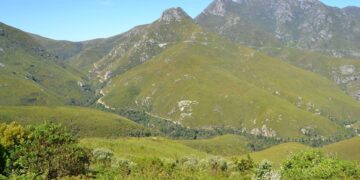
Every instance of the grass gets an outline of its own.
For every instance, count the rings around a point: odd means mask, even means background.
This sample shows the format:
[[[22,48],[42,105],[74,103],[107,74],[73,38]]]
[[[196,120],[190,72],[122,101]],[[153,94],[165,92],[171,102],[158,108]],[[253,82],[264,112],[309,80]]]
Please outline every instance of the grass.
[[[28,34],[19,30],[0,23],[0,28],[5,30],[6,34],[7,35],[0,38],[0,46],[3,50],[0,54],[0,63],[2,63],[4,67],[0,67],[0,96],[3,98],[0,101],[0,105],[61,105],[73,103],[84,103],[93,93],[84,90],[78,83],[86,84],[86,82],[79,73],[74,73],[74,71],[67,66],[58,64],[53,57],[47,57],[48,55],[43,49],[41,45]]]
[[[324,152],[331,154],[337,155],[339,158],[351,161],[355,161],[360,162],[360,137],[354,137],[354,138],[336,143],[328,145],[322,148]]]
[[[277,145],[259,152],[254,152],[249,154],[251,158],[253,158],[255,162],[260,162],[265,159],[271,161],[275,167],[279,167],[281,163],[285,161],[290,155],[302,151],[311,149],[311,148],[305,145],[298,143],[285,143],[283,144]],[[247,156],[245,155],[241,157],[245,158]]]
[[[214,41],[204,44],[200,42],[196,43],[179,43],[173,46],[151,60],[134,68],[120,76],[113,78],[110,86],[105,88],[106,95],[103,100],[108,104],[116,108],[130,107],[144,110],[180,123],[186,126],[206,128],[216,126],[244,127],[249,131],[255,128],[261,128],[265,125],[275,131],[279,137],[304,137],[300,129],[306,127],[312,127],[320,134],[324,136],[346,133],[345,129],[329,119],[331,115],[340,125],[348,121],[357,121],[357,117],[360,117],[360,104],[344,93],[337,86],[327,79],[315,74],[292,66],[249,49],[236,46],[213,36]],[[179,102],[189,100],[195,103],[183,109],[179,108]]]
[[[198,157],[206,157],[207,155],[206,153],[191,148],[178,142],[159,137],[151,137],[149,138],[128,138],[112,139],[90,138],[86,138],[81,140],[81,144],[86,147],[93,149],[98,148],[106,148],[114,152],[115,155],[121,157],[125,158],[138,157],[147,157],[170,158],[180,158],[189,156]]]
[[[197,140],[188,140],[178,141],[181,143],[194,149],[214,155],[221,156],[232,156],[245,154],[249,152],[248,148],[247,147],[247,139],[241,136],[235,135],[223,135],[225,136],[220,136],[209,139]]]
[[[115,114],[104,112],[89,108],[71,107],[42,107],[38,106],[16,107],[6,107],[0,106],[0,122],[5,122],[7,123],[15,121],[23,125],[33,125],[47,122],[60,123],[67,127],[71,130],[79,133],[80,137],[120,137],[138,133],[145,131],[145,128],[127,119]]]

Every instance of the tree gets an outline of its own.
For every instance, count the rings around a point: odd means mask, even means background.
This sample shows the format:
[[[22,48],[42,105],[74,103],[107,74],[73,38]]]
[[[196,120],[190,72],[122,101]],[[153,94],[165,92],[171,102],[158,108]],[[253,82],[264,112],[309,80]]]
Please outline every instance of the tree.
[[[79,147],[75,138],[65,129],[59,125],[51,124],[45,124],[35,127],[29,127],[28,130],[30,133],[26,140],[20,145],[15,146],[14,150],[11,151],[9,155],[9,169],[11,169],[11,173],[22,175],[28,173],[32,173],[44,176],[46,178],[53,178],[85,174],[90,163],[90,154],[89,150]]]

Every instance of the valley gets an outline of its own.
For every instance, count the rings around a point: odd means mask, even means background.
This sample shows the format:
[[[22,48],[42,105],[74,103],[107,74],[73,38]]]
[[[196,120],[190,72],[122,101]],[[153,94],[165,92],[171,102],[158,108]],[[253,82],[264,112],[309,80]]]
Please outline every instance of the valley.
[[[41,174],[43,179],[75,177],[94,179],[196,179],[289,179],[289,174],[294,173],[305,179],[360,179],[360,60],[360,11],[358,7],[338,8],[328,6],[317,0],[215,0],[194,19],[180,7],[164,10],[159,18],[148,24],[137,26],[124,33],[110,37],[77,42],[56,40],[29,33],[0,22],[0,178],[36,178],[35,174]],[[23,172],[27,165],[15,166],[22,160],[19,156],[28,157],[21,150],[41,152],[52,148],[57,149],[53,160],[60,164],[62,153],[75,153],[68,160],[72,163],[87,162],[81,166],[86,173],[75,174],[54,170],[54,174],[42,170]],[[295,169],[298,161],[310,164],[309,175],[303,168]],[[311,173],[317,168],[329,169],[331,175]],[[35,149],[27,143],[38,143],[43,149]],[[306,161],[307,157],[317,159],[317,165]],[[43,162],[31,156],[28,161]],[[8,157],[8,163],[2,160]]]

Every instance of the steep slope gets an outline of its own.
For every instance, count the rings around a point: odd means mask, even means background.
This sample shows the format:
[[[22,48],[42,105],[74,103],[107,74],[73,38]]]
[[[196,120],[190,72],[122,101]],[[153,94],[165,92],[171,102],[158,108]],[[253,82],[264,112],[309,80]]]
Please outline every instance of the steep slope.
[[[142,64],[138,65],[119,76],[112,77],[103,91],[104,96],[101,100],[110,107],[117,108],[129,108],[142,109],[148,112],[187,126],[200,128],[225,127],[243,128],[250,133],[260,135],[272,137],[276,136],[285,137],[303,137],[314,133],[320,135],[329,136],[345,132],[344,125],[356,122],[360,114],[359,110],[360,104],[342,92],[337,86],[321,76],[302,70],[253,50],[235,45],[211,33],[208,33],[187,18],[181,21],[175,20],[164,22],[160,20],[153,23],[170,28],[175,26],[186,27],[195,27],[185,32],[181,36],[191,38],[171,43],[158,55]]]
[[[331,80],[337,84],[348,94],[356,99],[360,101],[360,61],[356,59],[336,58],[337,57],[327,56],[319,53],[302,50],[291,48],[269,48],[261,50],[274,57],[278,58],[298,67],[308,70],[321,75]]]
[[[227,37],[232,40],[250,45],[259,47],[268,46],[277,46],[280,44],[286,46],[312,50],[323,52],[337,56],[345,56],[360,57],[360,19],[360,8],[352,7],[341,9],[327,6],[317,0],[214,0],[214,2],[202,13],[197,18],[197,22],[207,29]]]
[[[0,123],[7,122],[7,123],[15,121],[23,125],[33,125],[47,122],[60,123],[68,128],[72,131],[78,132],[81,137],[119,137],[131,135],[137,135],[146,132],[145,128],[127,119],[115,114],[99,111],[94,109],[75,107],[44,107],[40,106],[14,107],[4,107],[0,106]]]
[[[65,66],[62,67],[55,62],[56,56],[53,55],[44,50],[41,45],[36,42],[33,38],[26,33],[8,26],[4,24],[0,24],[0,54],[0,92],[1,96],[0,105],[44,105],[73,104],[77,104],[84,103],[90,95],[89,87],[86,86],[84,81],[79,74],[72,71]]]

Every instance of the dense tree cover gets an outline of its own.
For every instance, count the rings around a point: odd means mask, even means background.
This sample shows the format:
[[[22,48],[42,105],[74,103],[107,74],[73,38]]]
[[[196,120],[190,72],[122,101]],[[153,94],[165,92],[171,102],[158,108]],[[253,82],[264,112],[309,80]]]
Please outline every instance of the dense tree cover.
[[[52,178],[77,175],[86,173],[89,165],[91,156],[89,150],[88,150],[77,145],[77,140],[66,129],[59,125],[51,124],[45,124],[37,126],[30,126],[26,129],[15,123],[7,125],[5,124],[1,124],[1,144],[4,148],[1,150],[3,155],[1,161],[6,163],[2,165],[2,170],[1,174],[15,176],[32,175],[33,177],[38,176],[45,178]]]

